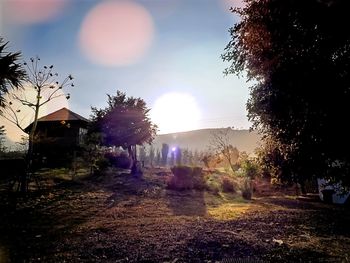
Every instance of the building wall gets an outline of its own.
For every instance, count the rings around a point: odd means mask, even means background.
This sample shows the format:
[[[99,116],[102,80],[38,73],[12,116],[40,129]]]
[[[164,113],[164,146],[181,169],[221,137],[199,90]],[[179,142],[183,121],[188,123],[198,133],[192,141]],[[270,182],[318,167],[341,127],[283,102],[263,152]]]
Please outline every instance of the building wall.
[[[86,128],[86,124],[79,122],[48,122],[38,123],[36,139],[34,143],[34,154],[38,160],[43,160],[49,163],[61,163],[67,161],[72,160],[74,154],[79,148],[81,141],[81,130]]]

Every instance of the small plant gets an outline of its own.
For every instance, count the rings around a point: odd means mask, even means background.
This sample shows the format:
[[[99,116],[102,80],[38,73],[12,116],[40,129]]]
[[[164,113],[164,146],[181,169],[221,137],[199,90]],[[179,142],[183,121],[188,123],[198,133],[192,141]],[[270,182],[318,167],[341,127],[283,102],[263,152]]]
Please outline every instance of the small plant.
[[[221,176],[217,174],[211,174],[207,177],[206,184],[206,189],[214,194],[218,195],[220,191],[220,180]]]

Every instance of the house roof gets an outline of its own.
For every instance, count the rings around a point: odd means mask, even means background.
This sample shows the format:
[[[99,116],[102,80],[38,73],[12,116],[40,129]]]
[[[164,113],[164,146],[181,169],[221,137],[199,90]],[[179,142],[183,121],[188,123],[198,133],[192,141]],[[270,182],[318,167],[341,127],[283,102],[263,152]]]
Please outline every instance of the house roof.
[[[41,122],[64,121],[78,121],[89,122],[89,120],[76,113],[73,112],[66,108],[61,108],[61,109],[42,117],[38,119],[38,123]],[[33,124],[32,122],[31,124],[27,126],[24,130],[28,133],[30,129]]]
[[[74,121],[79,120],[88,122],[88,119],[85,118],[78,114],[73,112],[66,108],[62,108],[62,109],[56,111],[52,113],[42,117],[38,119],[39,122],[44,121]]]

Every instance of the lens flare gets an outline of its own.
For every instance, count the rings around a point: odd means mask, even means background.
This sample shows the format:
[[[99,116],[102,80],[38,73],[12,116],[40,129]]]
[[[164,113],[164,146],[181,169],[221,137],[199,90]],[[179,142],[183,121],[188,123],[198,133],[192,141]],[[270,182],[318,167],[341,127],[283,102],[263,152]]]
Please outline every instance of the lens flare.
[[[99,4],[92,9],[87,15],[82,23],[79,38],[79,45],[84,55],[92,61],[96,63],[108,66],[119,66],[131,64],[140,60],[145,54],[151,45],[153,40],[154,30],[152,18],[145,8],[138,4],[132,2],[120,1],[116,2],[108,1]]]
[[[53,19],[62,14],[63,10],[67,3],[67,0],[11,0],[9,1],[5,1],[4,10],[4,14],[6,14],[12,22],[20,24],[32,24],[44,22],[49,21]]]

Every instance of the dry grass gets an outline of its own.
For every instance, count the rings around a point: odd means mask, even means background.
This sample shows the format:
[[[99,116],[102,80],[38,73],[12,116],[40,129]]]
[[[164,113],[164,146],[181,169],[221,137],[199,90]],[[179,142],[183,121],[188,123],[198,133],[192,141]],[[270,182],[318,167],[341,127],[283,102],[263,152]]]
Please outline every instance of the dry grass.
[[[237,258],[261,259],[270,262],[298,262],[302,261],[333,262],[345,262],[349,261],[350,241],[350,212],[343,207],[326,205],[311,199],[309,202],[299,200],[292,195],[285,196],[264,185],[264,191],[268,191],[275,196],[270,198],[266,192],[250,201],[243,200],[238,194],[206,191],[176,191],[167,189],[166,184],[169,170],[146,170],[142,178],[133,177],[123,171],[109,170],[102,176],[73,181],[68,177],[47,190],[24,201],[20,199],[12,199],[0,190],[0,251],[1,261],[20,262],[147,262],[214,262]]]

